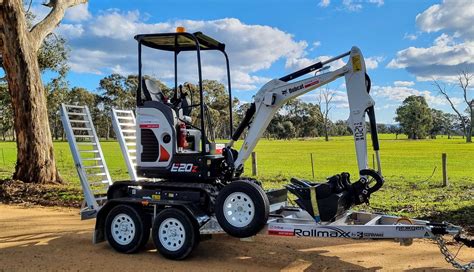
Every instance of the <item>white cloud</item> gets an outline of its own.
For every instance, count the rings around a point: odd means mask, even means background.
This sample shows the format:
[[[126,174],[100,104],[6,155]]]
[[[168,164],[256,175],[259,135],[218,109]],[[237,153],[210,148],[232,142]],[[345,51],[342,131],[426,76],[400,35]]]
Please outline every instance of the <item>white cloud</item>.
[[[435,78],[441,80],[452,81],[456,80],[458,74],[461,70],[474,71],[474,25],[472,19],[474,16],[474,5],[472,0],[445,0],[440,4],[435,4],[416,16],[416,24],[422,31],[428,33],[442,31],[444,32],[437,37],[429,47],[411,47],[398,51],[395,58],[391,60],[387,66],[388,68],[405,69],[416,76],[417,80],[422,81],[429,81]],[[411,39],[409,34],[405,34],[406,38]]]
[[[417,39],[419,37],[415,34],[413,34],[405,33],[403,39],[407,39],[412,41]]]
[[[285,64],[285,68],[293,69],[294,70],[298,70],[306,67],[318,62],[327,60],[333,57],[331,56],[320,56],[318,57],[313,59],[305,58],[307,57],[293,58],[288,58]],[[327,65],[331,66],[330,70],[334,70],[338,69],[342,67],[346,64],[342,59],[339,59]]]
[[[418,90],[413,88],[402,86],[373,86],[372,88],[374,92],[374,97],[382,98],[386,98],[389,100],[394,101],[401,102],[408,97],[412,95],[422,96],[426,98],[427,103],[431,106],[437,106],[446,105],[446,99],[441,95],[435,95],[431,92],[427,90]],[[454,97],[453,99],[453,103],[456,104],[462,103],[462,99]]]
[[[68,38],[72,51],[70,61],[71,69],[76,72],[86,73],[105,74],[113,72],[128,73],[136,73],[136,55],[137,47],[136,42],[133,38],[135,34],[144,33],[173,32],[177,26],[184,26],[188,32],[201,31],[222,42],[226,43],[226,50],[230,59],[232,78],[232,86],[238,90],[253,90],[271,79],[257,76],[252,73],[268,68],[279,59],[286,61],[303,58],[308,50],[308,42],[301,40],[295,40],[292,35],[273,27],[262,25],[248,25],[234,18],[226,18],[217,20],[203,21],[183,20],[153,23],[143,22],[141,14],[137,11],[122,12],[118,10],[107,10],[87,21],[83,21],[79,24],[65,24],[58,31]],[[220,53],[204,52],[202,60],[204,78],[216,79],[226,83],[226,75],[224,59]],[[149,54],[144,63],[144,69],[149,69],[148,73],[165,81],[172,78],[172,70],[159,62],[164,57],[164,53],[151,52],[148,49]],[[197,81],[195,54],[183,53],[180,57],[180,81]],[[172,64],[169,60],[172,55],[168,54],[167,63]]]
[[[88,3],[84,4],[81,4],[73,7],[66,10],[65,16],[64,18],[72,22],[79,22],[83,21],[88,20],[92,17],[88,10]]]
[[[356,12],[362,10],[363,6],[363,4],[369,3],[370,4],[374,4],[378,7],[384,5],[384,0],[343,0],[343,2],[342,3],[345,9],[351,12]]]
[[[310,50],[312,51],[313,50],[321,46],[321,42],[320,41],[316,41],[312,43],[312,46]]]
[[[378,67],[379,63],[383,61],[384,59],[385,58],[380,56],[376,56],[374,57],[369,57],[365,59],[366,69],[368,70],[372,69],[376,69]]]
[[[474,26],[473,22],[474,12],[474,5],[472,0],[445,0],[440,4],[433,5],[423,12],[416,16],[416,22],[418,27],[422,30],[429,33],[432,32],[436,32],[442,30],[446,30],[454,33],[458,33],[463,36],[470,39],[474,38]]]
[[[384,5],[384,0],[368,0],[369,3],[376,4],[378,6],[380,6]]]
[[[58,26],[55,31],[63,36],[65,36],[71,38],[77,38],[81,36],[84,32],[84,29],[82,25],[80,24],[67,24],[63,23]]]
[[[394,81],[394,86],[397,87],[410,87],[414,85],[415,83],[412,81]]]
[[[455,42],[452,36],[442,34],[436,39],[431,47],[425,48],[410,47],[401,51],[397,52],[396,58],[392,59],[387,66],[389,68],[403,68],[417,76],[417,80],[424,81],[428,81],[437,78],[447,80],[454,80],[459,71],[473,69],[474,63],[474,41]]]
[[[349,11],[358,11],[362,9],[362,5],[359,1],[349,0],[343,0],[343,4],[345,8]]]
[[[321,0],[318,5],[322,7],[328,7],[330,4],[330,0]]]

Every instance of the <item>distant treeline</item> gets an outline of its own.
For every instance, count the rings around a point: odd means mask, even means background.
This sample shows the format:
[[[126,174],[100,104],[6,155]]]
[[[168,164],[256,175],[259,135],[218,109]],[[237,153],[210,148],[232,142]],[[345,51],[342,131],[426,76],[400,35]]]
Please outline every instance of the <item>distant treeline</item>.
[[[98,89],[92,91],[79,87],[70,88],[67,81],[60,79],[53,80],[46,85],[50,127],[54,140],[64,140],[64,133],[60,116],[60,107],[61,103],[80,105],[87,105],[91,112],[98,136],[107,139],[114,137],[110,114],[112,108],[123,109],[134,109],[136,92],[138,85],[138,77],[134,75],[124,76],[117,74],[112,74],[100,80]],[[264,134],[265,138],[284,139],[350,135],[351,132],[345,121],[339,120],[334,122],[329,119],[326,105],[308,103],[295,99],[285,104],[272,120]],[[227,92],[224,85],[216,81],[210,80],[203,80],[204,97],[209,109],[209,114],[212,123],[214,138],[229,138],[229,116]],[[417,138],[429,136],[434,137],[439,134],[456,135],[462,135],[462,131],[454,115],[429,108],[430,116],[428,124],[423,124],[424,130],[413,138]],[[0,136],[4,141],[14,139],[12,111],[10,98],[7,87],[4,83],[0,88]],[[404,124],[409,117],[399,113],[396,120],[402,125],[393,125],[377,124],[379,133],[392,133],[397,135],[403,133],[414,135]],[[244,104],[234,97],[233,102],[233,127],[237,127],[250,104]],[[190,84],[186,84],[183,88],[196,102],[198,98],[197,86]],[[157,81],[165,95],[171,97],[175,91],[161,82]],[[192,114],[193,120],[199,118],[199,112],[197,107]]]

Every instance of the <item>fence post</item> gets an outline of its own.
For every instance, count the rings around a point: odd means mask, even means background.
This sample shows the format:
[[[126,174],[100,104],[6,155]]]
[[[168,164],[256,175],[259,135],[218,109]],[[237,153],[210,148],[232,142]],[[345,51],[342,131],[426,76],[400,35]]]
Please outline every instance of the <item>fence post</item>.
[[[314,168],[313,157],[313,153],[310,153],[311,163],[312,173],[312,175],[313,181],[315,177],[314,172]]]
[[[443,187],[445,187],[449,185],[447,170],[447,155],[446,153],[442,153],[442,167],[443,183]]]
[[[252,153],[252,175],[255,176],[258,174],[257,165],[257,156],[256,152],[252,152],[251,155]]]

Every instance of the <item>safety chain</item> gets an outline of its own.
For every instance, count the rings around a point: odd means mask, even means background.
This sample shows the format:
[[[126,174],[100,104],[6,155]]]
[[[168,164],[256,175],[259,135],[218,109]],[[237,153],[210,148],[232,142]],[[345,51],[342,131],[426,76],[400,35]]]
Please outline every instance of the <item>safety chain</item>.
[[[462,264],[456,261],[455,257],[453,256],[447,247],[445,241],[442,236],[443,235],[437,235],[436,238],[436,242],[437,242],[441,252],[444,256],[445,260],[449,263],[454,267],[463,271],[467,271],[474,270],[474,261],[471,262],[466,264]]]

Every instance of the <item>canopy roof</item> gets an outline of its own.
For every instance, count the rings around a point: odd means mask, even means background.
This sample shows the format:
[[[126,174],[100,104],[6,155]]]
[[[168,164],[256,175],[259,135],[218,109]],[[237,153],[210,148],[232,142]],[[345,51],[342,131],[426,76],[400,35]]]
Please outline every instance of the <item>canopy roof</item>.
[[[201,32],[192,33],[182,32],[176,33],[148,34],[144,34],[136,35],[135,39],[140,42],[144,45],[153,48],[161,50],[172,51],[190,51],[197,50],[197,43],[199,43],[200,50],[214,50],[225,51],[225,44],[221,43],[210,37],[206,35]]]

